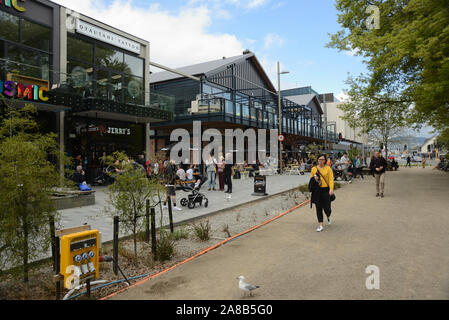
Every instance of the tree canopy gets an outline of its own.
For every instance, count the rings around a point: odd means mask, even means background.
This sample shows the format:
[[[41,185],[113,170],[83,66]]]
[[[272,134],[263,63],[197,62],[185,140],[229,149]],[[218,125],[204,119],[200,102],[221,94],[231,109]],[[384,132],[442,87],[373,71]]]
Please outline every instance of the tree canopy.
[[[382,94],[386,92],[394,92],[397,101],[407,102],[413,106],[412,112],[409,119],[418,126],[426,122],[441,132],[449,127],[449,6],[446,0],[365,0],[361,1],[343,0],[336,0],[336,7],[339,12],[338,21],[343,29],[332,35],[330,41],[327,46],[341,50],[351,51],[358,55],[363,57],[368,69],[368,74],[364,76],[364,92],[373,97],[376,96],[384,102],[389,102],[389,97]],[[379,10],[379,28],[368,28],[366,23],[372,13],[367,9],[371,5],[377,6]]]

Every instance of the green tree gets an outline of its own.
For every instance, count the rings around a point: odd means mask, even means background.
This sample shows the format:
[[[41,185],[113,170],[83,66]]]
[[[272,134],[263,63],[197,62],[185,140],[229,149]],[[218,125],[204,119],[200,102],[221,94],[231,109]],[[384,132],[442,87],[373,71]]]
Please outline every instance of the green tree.
[[[411,119],[417,128],[425,122],[443,132],[449,125],[449,7],[446,0],[363,0],[359,1],[345,0],[336,0],[336,7],[339,12],[338,21],[343,29],[332,35],[330,41],[327,46],[341,50],[350,51],[363,57],[368,69],[368,74],[364,76],[364,87],[369,95],[373,97],[386,91],[395,92],[395,101],[405,101],[413,105]],[[375,5],[379,10],[379,29],[369,28],[366,23],[372,12],[366,13],[369,5]],[[379,96],[380,102],[384,104],[390,102],[389,97]]]
[[[22,264],[24,281],[28,282],[29,262],[47,252],[51,241],[50,233],[48,229],[49,218],[53,217],[57,223],[59,217],[51,197],[53,189],[60,186],[61,178],[54,165],[47,159],[51,158],[58,159],[59,152],[55,134],[40,134],[35,120],[36,110],[30,103],[20,110],[10,106],[8,101],[3,98],[3,106],[1,107],[0,132],[0,202],[2,206],[0,213],[0,268],[10,268]]]
[[[120,226],[127,232],[132,232],[134,244],[134,257],[137,262],[137,235],[141,230],[146,209],[146,200],[149,199],[151,205],[154,205],[154,198],[163,188],[157,179],[147,179],[145,171],[134,162],[129,159],[125,153],[117,151],[104,159],[105,163],[113,166],[117,171],[111,174],[116,181],[108,187],[109,197],[109,206],[105,209],[113,216],[118,216],[120,220]]]
[[[391,90],[386,90],[383,94],[369,92],[364,85],[365,81],[362,76],[356,79],[349,77],[347,83],[351,88],[347,91],[348,99],[337,107],[345,113],[342,119],[346,121],[351,128],[360,128],[362,132],[368,135],[371,141],[378,145],[383,144],[386,150],[386,154],[388,157],[388,147],[391,140],[393,138],[403,131],[404,128],[408,126],[411,110],[408,101],[404,101],[396,94]]]

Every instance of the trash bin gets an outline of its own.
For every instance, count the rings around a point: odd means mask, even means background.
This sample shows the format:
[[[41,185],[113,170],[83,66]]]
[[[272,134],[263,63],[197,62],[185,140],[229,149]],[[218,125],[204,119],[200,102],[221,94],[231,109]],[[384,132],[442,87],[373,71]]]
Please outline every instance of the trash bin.
[[[262,176],[258,175],[254,177],[254,193],[251,195],[256,196],[264,196],[268,195],[266,192],[266,176]]]

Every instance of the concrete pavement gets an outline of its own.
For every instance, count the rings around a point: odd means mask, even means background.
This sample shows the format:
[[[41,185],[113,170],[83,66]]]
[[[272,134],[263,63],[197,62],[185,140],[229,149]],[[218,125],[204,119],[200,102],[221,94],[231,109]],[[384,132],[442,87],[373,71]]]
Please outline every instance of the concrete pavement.
[[[243,299],[243,294],[238,288],[238,275],[244,275],[248,282],[262,287],[253,293],[252,299],[268,300],[277,299],[449,299],[449,174],[441,172],[418,168],[402,168],[397,172],[387,172],[385,198],[376,198],[373,177],[366,177],[364,181],[357,181],[337,191],[337,200],[333,204],[333,223],[320,233],[315,232],[317,226],[315,208],[303,207],[267,225],[172,270],[119,294],[111,299],[182,299],[195,300],[210,299],[224,300]],[[380,273],[380,290],[367,290],[366,285],[367,278],[372,274],[365,273],[368,265],[378,266]]]

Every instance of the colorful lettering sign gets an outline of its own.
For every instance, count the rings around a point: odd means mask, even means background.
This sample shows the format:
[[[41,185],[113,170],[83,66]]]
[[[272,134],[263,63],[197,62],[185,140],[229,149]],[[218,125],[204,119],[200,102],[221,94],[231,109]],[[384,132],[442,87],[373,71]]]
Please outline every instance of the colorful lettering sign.
[[[25,12],[26,10],[25,8],[19,5],[18,6],[17,0],[4,0],[4,5],[7,7],[12,7],[18,11],[21,12]],[[3,0],[0,0],[0,4],[3,3]],[[25,0],[20,0],[21,2],[25,2]]]
[[[13,81],[0,81],[0,93],[4,94],[6,97],[31,100],[40,101],[38,100],[46,102],[50,99],[44,95],[44,92],[48,92],[50,90],[45,87],[40,87],[36,85],[25,85],[22,83],[17,83]]]

